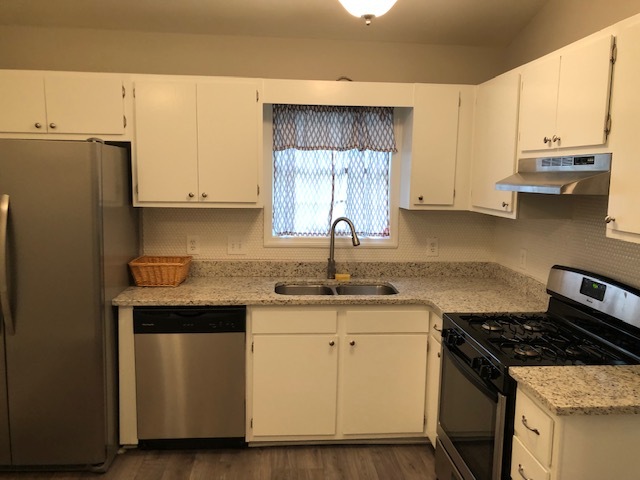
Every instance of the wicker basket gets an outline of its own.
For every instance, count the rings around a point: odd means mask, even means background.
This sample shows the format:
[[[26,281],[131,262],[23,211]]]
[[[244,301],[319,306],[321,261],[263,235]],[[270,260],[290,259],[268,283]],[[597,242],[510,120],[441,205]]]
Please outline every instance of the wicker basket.
[[[129,262],[129,266],[137,286],[177,286],[185,280],[188,274],[192,257],[190,256],[141,256]]]

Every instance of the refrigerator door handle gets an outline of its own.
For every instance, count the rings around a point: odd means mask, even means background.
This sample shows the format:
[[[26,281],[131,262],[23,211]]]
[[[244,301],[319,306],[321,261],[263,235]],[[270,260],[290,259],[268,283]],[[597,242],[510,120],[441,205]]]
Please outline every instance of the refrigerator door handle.
[[[8,254],[7,231],[9,208],[9,195],[3,194],[0,197],[0,306],[3,318],[6,333],[13,336],[15,332],[10,303],[8,283]]]

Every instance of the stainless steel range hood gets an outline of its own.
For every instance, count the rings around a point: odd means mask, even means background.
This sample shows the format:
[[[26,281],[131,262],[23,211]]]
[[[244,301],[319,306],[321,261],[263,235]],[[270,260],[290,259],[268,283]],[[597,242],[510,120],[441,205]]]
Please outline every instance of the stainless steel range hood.
[[[517,173],[496,183],[495,189],[529,193],[554,194],[607,195],[609,190],[610,172],[612,153],[601,154],[519,159]]]

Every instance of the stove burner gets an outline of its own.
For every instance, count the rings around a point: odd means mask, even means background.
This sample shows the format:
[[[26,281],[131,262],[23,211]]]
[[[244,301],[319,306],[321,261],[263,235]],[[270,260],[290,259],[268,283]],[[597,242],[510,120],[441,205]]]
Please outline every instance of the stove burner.
[[[545,328],[542,323],[538,320],[528,320],[522,325],[525,330],[533,332],[540,332],[544,330]]]
[[[539,357],[541,354],[539,350],[528,344],[519,344],[514,347],[514,353],[518,355],[526,357],[531,358]]]
[[[494,331],[502,331],[503,329],[502,325],[496,320],[492,319],[488,320],[481,325],[484,330],[496,332]]]
[[[565,349],[565,353],[570,357],[580,357],[584,355],[584,351],[578,346],[574,346],[570,345]]]

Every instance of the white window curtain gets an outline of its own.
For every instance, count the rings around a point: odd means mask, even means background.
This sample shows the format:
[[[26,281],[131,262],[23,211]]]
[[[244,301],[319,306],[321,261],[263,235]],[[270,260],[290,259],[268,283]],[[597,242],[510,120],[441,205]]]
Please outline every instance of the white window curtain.
[[[356,107],[273,105],[274,140],[273,151],[273,235],[280,237],[327,237],[333,220],[343,215],[352,220],[360,237],[388,238],[390,225],[389,189],[391,153],[396,151],[393,127],[393,108]],[[345,224],[339,224],[337,235],[348,235]]]

